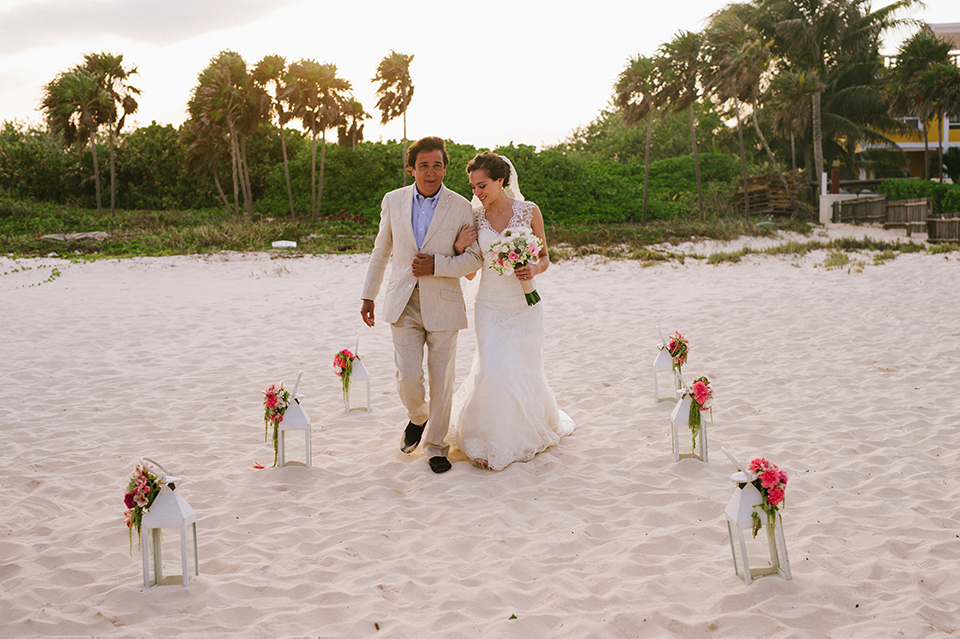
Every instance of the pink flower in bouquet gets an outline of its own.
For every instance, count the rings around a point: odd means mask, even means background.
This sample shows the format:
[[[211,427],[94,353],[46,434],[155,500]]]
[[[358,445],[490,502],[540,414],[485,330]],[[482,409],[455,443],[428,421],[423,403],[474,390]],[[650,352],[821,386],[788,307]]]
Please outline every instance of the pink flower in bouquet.
[[[771,489],[777,486],[780,482],[780,471],[775,466],[768,470],[761,472],[759,476],[763,487],[766,488]]]
[[[783,500],[785,496],[784,489],[777,487],[769,490],[767,495],[768,501],[772,506],[776,507],[780,505]]]
[[[539,254],[540,248],[539,244],[535,242],[530,242],[528,245],[528,249],[531,254],[536,257]]]
[[[509,254],[507,259],[512,262],[519,260],[519,256],[516,252],[512,251]]]
[[[713,397],[713,392],[707,384],[706,382],[697,380],[693,385],[692,388],[695,400],[702,410],[706,407],[707,402]]]

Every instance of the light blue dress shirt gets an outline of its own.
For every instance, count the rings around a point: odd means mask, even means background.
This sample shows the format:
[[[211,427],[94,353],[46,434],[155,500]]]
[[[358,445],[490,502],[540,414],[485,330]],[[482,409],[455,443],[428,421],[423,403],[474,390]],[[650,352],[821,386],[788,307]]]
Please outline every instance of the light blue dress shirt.
[[[436,209],[443,186],[442,186],[433,197],[424,197],[415,186],[412,210],[412,225],[418,249],[421,250],[428,229]]]

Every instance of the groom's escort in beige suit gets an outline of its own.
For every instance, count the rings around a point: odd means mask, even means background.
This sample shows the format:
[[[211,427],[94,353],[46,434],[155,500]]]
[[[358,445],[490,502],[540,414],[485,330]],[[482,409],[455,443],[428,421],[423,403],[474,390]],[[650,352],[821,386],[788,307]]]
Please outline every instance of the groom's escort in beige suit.
[[[469,326],[459,278],[479,269],[483,262],[476,242],[460,255],[455,255],[454,243],[462,226],[475,224],[471,206],[465,198],[443,186],[436,195],[438,199],[422,243],[418,248],[414,227],[414,196],[417,188],[415,184],[387,193],[383,199],[380,225],[360,298],[374,301],[379,293],[388,261],[391,265],[391,274],[385,293],[382,316],[391,326],[396,358],[398,391],[411,423],[427,426],[423,434],[423,449],[428,457],[446,456],[448,447],[444,442],[449,426],[455,377],[455,359],[458,331]],[[411,266],[417,253],[433,255],[434,271],[432,275],[414,276]],[[424,343],[428,350],[430,400],[427,404],[422,365]]]

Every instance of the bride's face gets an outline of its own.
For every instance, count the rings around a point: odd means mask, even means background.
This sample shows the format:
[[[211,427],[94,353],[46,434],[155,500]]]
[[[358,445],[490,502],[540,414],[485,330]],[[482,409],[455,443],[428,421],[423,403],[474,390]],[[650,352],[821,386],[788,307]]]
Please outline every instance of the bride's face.
[[[492,180],[486,170],[480,169],[469,173],[469,178],[472,188],[474,194],[485,208],[489,203],[496,202],[499,198],[503,197],[503,178]]]

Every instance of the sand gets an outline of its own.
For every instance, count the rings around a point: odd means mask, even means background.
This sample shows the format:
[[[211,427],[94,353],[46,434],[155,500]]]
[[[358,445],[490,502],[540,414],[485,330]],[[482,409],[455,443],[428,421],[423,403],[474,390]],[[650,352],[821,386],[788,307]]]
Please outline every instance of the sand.
[[[434,476],[420,450],[409,456],[398,451],[405,414],[396,394],[389,327],[364,328],[358,302],[367,256],[327,256],[275,259],[266,254],[225,254],[70,263],[57,257],[0,262],[0,433],[0,637],[47,637],[918,637],[949,636],[960,632],[960,311],[960,255],[912,253],[876,266],[866,252],[844,268],[824,269],[825,250],[801,257],[757,255],[717,266],[693,259],[649,267],[630,261],[575,260],[554,264],[538,282],[546,310],[546,360],[551,388],[579,428],[556,447],[498,473],[480,470],[454,452],[452,472]],[[178,489],[198,513],[200,572],[189,584],[144,588],[136,537],[130,554],[122,498],[128,475],[144,454],[184,479]],[[721,445],[745,461],[763,455],[791,474],[782,518],[793,580],[765,576],[747,587],[735,574],[722,511],[734,488]],[[672,458],[668,402],[655,403],[651,365],[656,353],[657,327],[685,334],[691,347],[686,376],[708,375],[716,392],[708,462]],[[313,467],[270,468],[274,451],[263,439],[261,389],[276,381],[291,383],[301,369],[304,406],[313,418]],[[372,411],[345,414],[331,360],[336,350],[353,347],[358,335],[372,383]],[[700,255],[790,239],[671,247]],[[821,234],[906,239],[892,231],[833,226]],[[465,376],[476,341],[470,330],[461,332],[458,377]],[[179,575],[179,555],[173,530],[166,532],[165,573]],[[289,458],[303,462],[302,438],[292,437]]]

